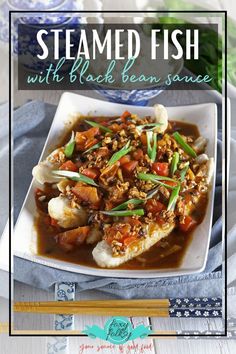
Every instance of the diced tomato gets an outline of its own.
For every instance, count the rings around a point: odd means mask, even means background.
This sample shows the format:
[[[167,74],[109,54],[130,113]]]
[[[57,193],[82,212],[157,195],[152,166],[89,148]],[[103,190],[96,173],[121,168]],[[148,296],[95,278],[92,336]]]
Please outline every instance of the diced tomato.
[[[131,116],[131,113],[129,111],[125,111],[121,116],[121,119],[124,120]]]
[[[174,181],[164,181],[162,182],[172,187],[176,187],[178,184],[177,180],[176,182]]]
[[[128,154],[124,156],[119,159],[119,160],[121,166],[125,164],[126,163],[127,163],[131,160],[131,156]]]
[[[68,160],[59,167],[60,170],[64,170],[76,172],[78,171],[78,169],[77,165],[70,160]]]
[[[179,222],[179,229],[184,232],[187,232],[191,230],[189,229],[192,229],[197,223],[192,217],[185,215],[187,216],[184,216],[183,220],[180,224]]]
[[[72,188],[72,192],[82,201],[86,203],[90,204],[90,207],[96,209],[99,207],[100,203],[100,198],[98,194],[98,191],[96,187],[88,186],[84,185],[80,182],[79,182]]]
[[[140,137],[140,139],[143,145],[146,146],[147,144],[147,136],[145,132],[143,132]]]
[[[73,249],[74,247],[83,243],[89,234],[90,228],[89,226],[82,226],[84,227],[79,227],[75,229],[70,230],[60,233],[57,235],[59,244],[64,250],[69,251]]]
[[[108,228],[106,228],[105,233],[105,238],[108,243],[111,244],[115,237],[118,241],[120,241],[122,242],[123,239],[129,237],[130,231],[131,228],[129,224],[116,224]]]
[[[153,198],[151,199],[150,199],[146,202],[145,207],[146,211],[154,214],[159,213],[161,211],[166,209],[165,205],[157,200]]]
[[[169,174],[169,168],[168,163],[166,163],[156,162],[152,164],[152,170],[158,174],[158,175],[163,176],[168,176]]]
[[[82,150],[82,151],[87,149],[93,145],[98,142],[98,140],[94,138],[99,135],[100,135],[100,131],[98,127],[92,127],[86,131],[80,132],[76,132],[75,140],[76,142],[76,147],[78,150]]]
[[[99,170],[96,168],[87,168],[83,170],[82,173],[84,175],[92,179],[94,179],[98,177],[99,175]]]
[[[132,160],[122,165],[122,169],[125,174],[130,175],[134,170],[138,164],[138,161],[137,161]]]
[[[139,148],[138,150],[137,148],[137,150],[133,152],[133,156],[134,160],[137,160],[138,161],[142,159],[144,155],[143,150]]]
[[[126,246],[128,246],[133,243],[137,241],[137,238],[134,236],[129,236],[131,237],[127,237],[123,240],[123,244]]]
[[[94,138],[92,139],[90,139],[85,142],[84,149],[86,149],[86,150],[93,146],[94,145],[98,143],[98,139]]]

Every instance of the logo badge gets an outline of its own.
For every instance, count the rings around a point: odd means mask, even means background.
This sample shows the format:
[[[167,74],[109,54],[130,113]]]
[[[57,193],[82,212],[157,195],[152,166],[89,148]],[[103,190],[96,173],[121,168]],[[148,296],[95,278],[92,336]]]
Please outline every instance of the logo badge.
[[[124,317],[113,317],[105,323],[104,330],[100,327],[95,325],[91,326],[87,326],[83,333],[94,339],[99,338],[108,341],[113,344],[123,344],[130,340],[133,340],[137,338],[144,338],[151,334],[152,332],[148,326],[140,325],[134,328],[128,318]]]

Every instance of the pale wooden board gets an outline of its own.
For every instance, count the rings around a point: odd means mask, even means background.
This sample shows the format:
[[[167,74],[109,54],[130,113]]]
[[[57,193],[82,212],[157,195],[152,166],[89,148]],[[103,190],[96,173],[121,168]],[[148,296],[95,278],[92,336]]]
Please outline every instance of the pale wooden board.
[[[212,330],[223,331],[224,329],[222,326],[222,320],[219,318],[165,318],[151,318],[152,329],[155,330],[160,331],[175,331],[176,329],[184,331],[207,331]]]

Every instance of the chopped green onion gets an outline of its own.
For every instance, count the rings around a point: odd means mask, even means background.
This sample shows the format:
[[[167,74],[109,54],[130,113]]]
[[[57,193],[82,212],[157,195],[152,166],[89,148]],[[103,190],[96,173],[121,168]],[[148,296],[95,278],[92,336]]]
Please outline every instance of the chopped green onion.
[[[170,210],[174,211],[175,207],[179,194],[180,189],[180,185],[178,185],[178,186],[174,188],[171,194],[167,208],[168,212]]]
[[[180,171],[180,179],[182,183],[184,179],[187,172],[189,168],[189,161],[184,168]]]
[[[173,176],[175,172],[177,169],[177,168],[179,161],[179,154],[178,152],[174,152],[171,163],[171,175]]]
[[[144,215],[144,209],[137,209],[135,210],[128,210],[112,211],[113,210],[109,211],[102,211],[103,214],[111,216],[131,216],[135,215],[142,216]]]
[[[102,143],[100,142],[96,144],[91,147],[82,153],[84,154],[88,153],[88,152],[98,148],[102,146]]]
[[[182,137],[178,132],[174,132],[173,135],[173,136],[176,141],[183,149],[188,155],[195,158],[197,155],[193,148],[188,144],[186,143]]]
[[[161,182],[162,180],[167,181],[172,181],[177,183],[179,182],[173,179],[168,177],[160,176],[153,174],[151,174],[139,173],[137,176],[139,179],[149,181],[165,186],[165,187],[170,189],[174,189],[175,187],[169,185],[162,182]]]
[[[112,209],[110,210],[114,211],[119,210],[123,210],[127,208],[128,204],[132,204],[137,205],[145,202],[143,201],[145,200],[137,199],[131,199],[119,205]]]
[[[66,144],[64,152],[66,157],[69,158],[72,156],[74,150],[75,144],[75,135],[73,130],[71,136],[71,137],[68,143]]]
[[[94,180],[82,174],[75,172],[63,170],[55,170],[57,171],[52,171],[52,173],[59,176],[66,177],[72,180],[77,181],[78,181],[95,186],[99,186],[94,182]]]
[[[130,143],[130,141],[128,141],[124,147],[117,152],[113,154],[111,158],[108,162],[109,167],[110,166],[114,164],[116,162],[122,157],[129,153],[131,151],[132,147],[129,147]]]
[[[149,123],[147,124],[136,126],[136,129],[141,133],[143,131],[151,131],[155,129],[155,128],[160,126],[161,125],[163,124],[161,123]],[[147,127],[150,129],[145,129]]]
[[[85,120],[86,123],[94,127],[97,127],[106,132],[112,133],[114,132],[110,129],[96,122],[92,121]]]
[[[157,133],[153,133],[152,131],[148,131],[146,132],[147,140],[147,149],[148,155],[151,161],[154,162],[156,158],[157,140]]]
[[[151,180],[155,180],[153,179],[161,181],[163,180],[166,181],[170,181],[178,183],[178,181],[172,178],[158,175],[157,174],[143,173],[139,173],[138,176],[139,179],[146,180],[146,181]]]
[[[148,131],[146,132],[147,142],[147,149],[148,155],[150,158],[152,150],[151,144],[153,136],[153,132],[152,131]]]
[[[151,153],[151,157],[150,158],[152,162],[154,162],[156,158],[157,148],[157,133],[153,133],[153,144]]]

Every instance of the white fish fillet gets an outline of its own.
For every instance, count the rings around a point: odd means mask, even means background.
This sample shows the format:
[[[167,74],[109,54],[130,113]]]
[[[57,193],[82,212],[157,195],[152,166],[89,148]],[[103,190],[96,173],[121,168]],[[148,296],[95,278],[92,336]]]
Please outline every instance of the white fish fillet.
[[[154,109],[155,117],[156,122],[162,124],[154,130],[159,133],[164,133],[168,126],[168,114],[166,109],[163,105],[159,104],[155,104],[157,105],[154,105]]]
[[[33,176],[36,180],[38,182],[41,184],[48,183],[54,183],[58,182],[61,178],[52,174],[52,170],[57,170],[61,164],[61,162],[57,162],[57,160],[53,157],[55,156],[59,153],[64,153],[64,146],[53,151],[45,160],[41,162],[33,168],[32,172]]]
[[[153,223],[148,227],[147,225],[147,237],[140,240],[129,247],[127,249],[125,254],[121,256],[112,256],[112,250],[109,244],[104,240],[98,243],[94,249],[92,253],[94,259],[99,266],[105,268],[111,268],[116,267],[136,257],[149,249],[156,243],[162,239],[162,238],[167,237],[174,228],[175,224],[174,223],[169,226],[169,228],[164,230],[158,227],[158,225]]]
[[[87,214],[83,208],[82,207],[78,208],[73,208],[70,206],[70,202],[67,198],[60,195],[60,196],[51,199],[48,204],[48,212],[50,216],[58,222],[59,226],[63,227],[64,228],[69,228],[81,226],[86,225],[87,221]]]
[[[111,246],[104,240],[98,243],[94,249],[92,253],[94,259],[99,266],[105,268],[114,268],[136,257],[149,249],[156,243],[163,238],[168,236],[174,228],[175,224],[171,224],[169,228],[164,230],[158,227],[158,225],[153,223],[149,228],[147,225],[147,233],[148,237],[139,241],[132,246],[132,244],[126,251],[125,255],[119,256],[113,256]],[[207,162],[207,182],[208,186],[211,183],[214,171],[214,158],[210,158]],[[190,214],[192,211],[192,206],[189,205],[186,210],[187,214]]]

